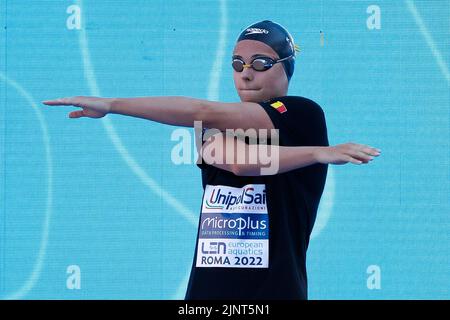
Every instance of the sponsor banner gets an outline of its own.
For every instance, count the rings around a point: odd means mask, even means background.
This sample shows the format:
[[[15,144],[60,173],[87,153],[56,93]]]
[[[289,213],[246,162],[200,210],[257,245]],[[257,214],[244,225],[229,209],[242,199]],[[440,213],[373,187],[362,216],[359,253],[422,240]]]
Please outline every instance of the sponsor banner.
[[[203,200],[202,213],[228,213],[235,212],[258,213],[262,213],[267,214],[266,196],[265,185],[263,184],[250,184],[240,188],[219,185],[215,186],[211,185],[206,185]]]
[[[220,185],[206,185],[204,195],[199,229],[196,259],[196,267],[260,268],[268,268],[269,250],[269,219],[266,202],[265,184],[250,184],[239,188]]]
[[[231,239],[199,239],[197,255],[196,267],[218,267],[241,268],[268,268],[268,259],[269,255],[268,244],[268,240],[253,240]]]
[[[268,239],[268,215],[263,214],[233,213],[211,213],[201,215],[201,223],[199,233],[200,238],[225,238],[248,239]]]

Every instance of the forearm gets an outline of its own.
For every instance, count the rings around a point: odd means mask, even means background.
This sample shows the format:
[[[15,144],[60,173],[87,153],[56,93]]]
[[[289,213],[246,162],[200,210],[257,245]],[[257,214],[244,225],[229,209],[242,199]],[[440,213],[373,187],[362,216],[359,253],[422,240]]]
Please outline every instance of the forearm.
[[[254,164],[248,163],[236,165],[236,174],[242,176],[256,176],[280,174],[283,173],[318,163],[317,156],[317,152],[319,148],[326,148],[313,146],[302,147],[296,146],[297,147],[275,146],[267,146],[270,151],[270,156],[259,157],[265,153],[258,150],[258,161]],[[259,144],[257,148],[261,148]]]
[[[206,114],[207,102],[208,101],[199,99],[187,97],[169,96],[165,97],[147,97],[125,98],[114,98],[111,103],[110,113],[124,115],[146,119],[169,125],[192,127],[194,126],[194,121],[197,120],[202,121]]]

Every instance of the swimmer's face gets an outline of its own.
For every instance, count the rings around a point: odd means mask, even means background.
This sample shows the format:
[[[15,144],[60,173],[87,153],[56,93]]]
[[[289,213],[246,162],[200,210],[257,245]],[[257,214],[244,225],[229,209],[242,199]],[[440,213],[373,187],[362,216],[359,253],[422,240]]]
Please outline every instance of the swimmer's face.
[[[233,69],[233,75],[235,87],[242,102],[261,102],[275,97],[286,96],[288,88],[288,80],[285,72],[282,63],[276,63],[269,69],[265,71],[257,71],[252,68],[244,68],[243,72],[238,72]],[[279,59],[278,54],[269,46],[262,42],[253,40],[242,40],[236,44],[233,52],[233,56],[240,56],[245,64],[250,64],[254,58],[251,57],[257,54],[275,59]]]

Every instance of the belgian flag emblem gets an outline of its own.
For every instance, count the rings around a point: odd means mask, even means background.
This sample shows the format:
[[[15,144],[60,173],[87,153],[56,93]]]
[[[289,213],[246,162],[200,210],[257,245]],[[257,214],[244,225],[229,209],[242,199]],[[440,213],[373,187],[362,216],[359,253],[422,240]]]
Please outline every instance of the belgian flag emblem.
[[[270,104],[272,107],[276,109],[279,113],[283,113],[287,111],[287,109],[283,103],[279,101],[275,101],[277,102]]]

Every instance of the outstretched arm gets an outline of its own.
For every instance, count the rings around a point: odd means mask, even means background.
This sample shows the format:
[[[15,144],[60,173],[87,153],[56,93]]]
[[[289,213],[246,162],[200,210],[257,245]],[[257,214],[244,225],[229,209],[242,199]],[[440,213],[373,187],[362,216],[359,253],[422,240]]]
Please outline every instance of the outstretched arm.
[[[203,145],[198,147],[199,152],[206,163],[216,167],[233,173],[239,176],[259,176],[279,174],[311,165],[319,163],[326,164],[344,164],[348,163],[359,164],[367,164],[380,154],[381,150],[365,145],[350,142],[333,146],[289,146],[268,145],[258,144],[250,145],[235,136],[225,135],[221,133],[216,133],[207,139]]]
[[[109,113],[113,113],[142,118],[170,125],[193,127],[195,121],[202,121],[204,127],[221,130],[232,129],[274,129],[272,122],[267,114],[258,104],[246,102],[240,103],[224,103],[186,97],[149,97],[127,98],[106,98],[78,96],[51,100],[42,102],[47,105],[70,105],[83,108],[69,113],[70,118],[88,117],[93,118],[100,118]],[[350,162],[357,164],[366,163],[379,154],[374,154],[376,149],[368,146],[351,143],[330,147],[287,147],[271,146],[270,154],[279,155],[278,160],[271,156],[269,160],[274,160],[278,170],[273,173],[273,168],[266,170],[262,170],[268,163],[261,162],[253,163],[239,163],[235,161],[230,164],[211,161],[211,164],[239,175],[264,175],[282,173],[316,163],[344,164]],[[247,154],[254,151],[251,146],[241,141],[241,145]],[[257,145],[257,153],[263,154],[259,151],[268,146],[263,145]],[[225,157],[225,149],[218,147],[217,152],[222,152]]]
[[[187,97],[176,96],[154,97],[119,98],[108,98],[77,96],[44,101],[42,102],[47,105],[70,105],[83,108],[69,113],[70,118],[90,117],[91,118],[100,118],[109,113],[118,114],[146,119],[169,125],[192,127],[194,126],[194,121],[202,121],[204,127],[215,128],[221,130],[241,128],[245,130],[251,128],[256,129],[274,129],[273,124],[266,112],[256,103],[247,102],[229,103],[225,103]]]

